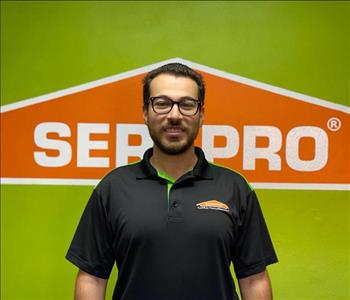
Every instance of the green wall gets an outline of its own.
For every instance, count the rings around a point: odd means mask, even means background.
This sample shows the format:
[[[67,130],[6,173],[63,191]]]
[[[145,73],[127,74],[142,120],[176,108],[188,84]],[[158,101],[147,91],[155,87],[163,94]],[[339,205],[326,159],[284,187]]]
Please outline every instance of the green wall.
[[[314,1],[310,2],[220,1],[109,2],[97,1],[1,1],[1,105],[11,103],[84,83],[170,58],[179,57],[256,80],[344,105],[349,105],[349,2]],[[309,191],[257,190],[281,262],[269,268],[273,283],[275,299],[349,299],[349,191]],[[76,269],[64,257],[92,187],[1,185],[1,299],[72,299]],[[108,292],[110,297],[113,286],[110,282]]]

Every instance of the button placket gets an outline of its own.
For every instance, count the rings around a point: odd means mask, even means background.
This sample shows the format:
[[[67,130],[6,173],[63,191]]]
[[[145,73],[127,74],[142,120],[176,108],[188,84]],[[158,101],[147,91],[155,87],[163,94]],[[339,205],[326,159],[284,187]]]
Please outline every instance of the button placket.
[[[182,220],[182,213],[181,196],[181,191],[175,187],[173,186],[169,194],[169,208],[168,215],[170,219],[168,220],[173,220],[173,219],[177,222]]]

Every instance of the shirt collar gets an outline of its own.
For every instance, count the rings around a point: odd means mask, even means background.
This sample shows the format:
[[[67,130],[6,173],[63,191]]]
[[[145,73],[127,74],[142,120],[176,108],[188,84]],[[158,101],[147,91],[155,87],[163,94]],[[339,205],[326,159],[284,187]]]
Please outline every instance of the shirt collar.
[[[213,177],[212,171],[210,165],[206,159],[203,150],[198,147],[195,147],[195,153],[198,158],[197,162],[192,171],[190,171],[189,176],[193,177],[196,179],[212,179]],[[153,148],[149,148],[149,149],[145,151],[143,158],[140,163],[140,168],[137,174],[137,178],[139,179],[154,178],[158,177],[156,169],[150,164],[150,159],[153,154]]]

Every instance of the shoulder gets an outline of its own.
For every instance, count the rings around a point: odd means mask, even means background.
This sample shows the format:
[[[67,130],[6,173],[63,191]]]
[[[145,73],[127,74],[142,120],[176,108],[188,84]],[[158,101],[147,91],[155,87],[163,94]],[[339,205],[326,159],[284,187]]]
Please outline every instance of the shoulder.
[[[99,194],[103,191],[109,190],[114,188],[120,186],[120,184],[127,184],[129,185],[136,181],[136,178],[138,173],[140,169],[140,165],[141,161],[138,161],[138,162],[119,167],[116,168],[108,172],[100,181],[95,188],[95,189]]]
[[[232,186],[233,184],[238,190],[243,190],[248,193],[254,190],[250,183],[248,181],[242,174],[237,171],[222,165],[220,165],[210,162],[208,162],[210,168],[213,175],[214,180],[216,180]]]

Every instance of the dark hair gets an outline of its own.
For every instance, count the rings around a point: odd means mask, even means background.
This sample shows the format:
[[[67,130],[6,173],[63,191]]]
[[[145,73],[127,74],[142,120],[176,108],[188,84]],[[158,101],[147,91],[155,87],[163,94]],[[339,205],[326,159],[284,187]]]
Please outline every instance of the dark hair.
[[[152,80],[156,77],[161,74],[168,74],[173,75],[177,77],[186,77],[190,78],[196,82],[198,87],[198,99],[202,105],[204,104],[205,92],[205,88],[204,81],[202,75],[197,72],[189,67],[183,64],[179,63],[169,63],[151,71],[144,77],[143,82],[143,105],[146,105],[148,103],[150,95],[150,85]]]

